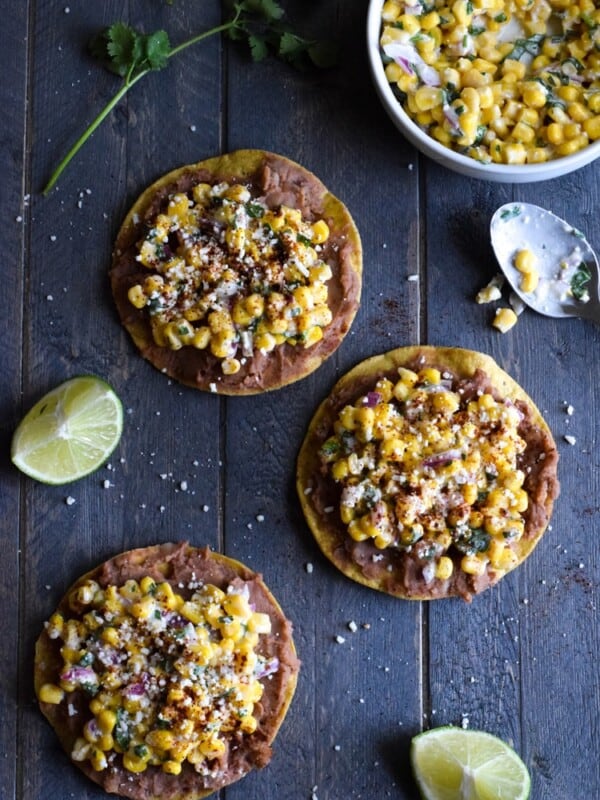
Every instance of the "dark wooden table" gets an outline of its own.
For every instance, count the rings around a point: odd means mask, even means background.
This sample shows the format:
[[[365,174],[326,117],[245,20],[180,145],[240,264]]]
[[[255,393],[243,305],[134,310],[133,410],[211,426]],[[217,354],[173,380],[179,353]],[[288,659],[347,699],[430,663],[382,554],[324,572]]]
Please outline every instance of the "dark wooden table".
[[[246,53],[215,37],[173,59],[167,70],[145,78],[100,128],[47,198],[39,193],[57,160],[117,87],[116,79],[89,59],[84,44],[92,33],[120,18],[148,31],[164,27],[175,44],[220,21],[219,0],[103,0],[32,0],[3,6],[2,43],[2,289],[7,305],[0,319],[2,348],[1,600],[0,797],[4,800],[68,800],[106,796],[72,767],[37,709],[32,686],[33,641],[64,590],[80,574],[118,551],[162,541],[188,539],[229,554],[261,572],[294,623],[297,647],[303,664],[297,692],[268,767],[220,794],[230,800],[337,800],[417,797],[407,761],[410,737],[424,728],[450,723],[488,730],[512,742],[532,771],[534,800],[593,800],[600,797],[600,728],[599,629],[596,611],[600,565],[598,406],[600,328],[586,322],[550,320],[528,313],[504,336],[490,327],[492,310],[472,300],[496,270],[487,232],[491,213],[506,201],[523,200],[544,205],[582,229],[600,249],[598,162],[562,179],[531,185],[500,185],[463,178],[419,156],[396,132],[375,99],[364,47],[367,0],[283,2],[297,28],[336,37],[342,47],[339,65],[327,73],[298,73],[275,59],[252,65]],[[489,353],[524,386],[543,410],[559,444],[562,491],[549,532],[525,564],[470,605],[458,600],[427,604],[398,601],[350,582],[323,560],[304,522],[294,490],[295,458],[309,419],[338,376],[366,356],[418,342],[469,347]],[[361,231],[364,248],[364,293],[353,329],[335,356],[306,380],[266,396],[227,400],[175,385],[141,359],[117,319],[107,278],[112,242],[127,208],[147,184],[171,168],[240,147],[269,148],[303,163],[349,206]],[[124,436],[108,467],[68,487],[47,487],[20,476],[8,461],[11,434],[23,413],[48,389],[81,372],[101,375],[114,385],[127,410]]]

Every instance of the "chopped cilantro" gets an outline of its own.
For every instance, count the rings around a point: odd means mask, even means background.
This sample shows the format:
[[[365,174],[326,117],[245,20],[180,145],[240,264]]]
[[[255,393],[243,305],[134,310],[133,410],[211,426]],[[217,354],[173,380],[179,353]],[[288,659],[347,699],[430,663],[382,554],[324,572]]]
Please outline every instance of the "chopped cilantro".
[[[583,261],[578,266],[576,271],[571,280],[570,286],[572,294],[577,300],[581,301],[588,297],[587,283],[591,280],[591,273],[587,266]]]
[[[500,217],[503,221],[518,217],[521,213],[521,206],[515,205],[510,209],[506,209],[501,212]]]
[[[296,239],[297,237],[297,241],[305,245],[306,246],[312,246],[312,240],[307,237],[299,233],[298,233]]]

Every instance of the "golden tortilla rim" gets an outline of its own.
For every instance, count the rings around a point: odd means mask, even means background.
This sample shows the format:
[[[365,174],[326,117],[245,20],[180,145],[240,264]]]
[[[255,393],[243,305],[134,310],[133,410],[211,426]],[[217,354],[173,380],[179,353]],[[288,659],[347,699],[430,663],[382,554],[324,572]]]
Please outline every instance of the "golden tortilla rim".
[[[296,488],[304,516],[311,532],[324,556],[338,569],[349,578],[368,587],[402,599],[413,600],[445,599],[456,594],[443,594],[439,595],[408,593],[397,586],[392,592],[381,579],[367,577],[354,561],[340,557],[340,546],[348,535],[335,510],[331,515],[321,514],[311,501],[313,476],[318,474],[320,463],[318,451],[340,409],[348,402],[353,402],[363,391],[352,391],[359,380],[368,379],[372,387],[381,376],[395,374],[399,367],[414,364],[419,359],[419,368],[430,366],[447,369],[461,379],[472,378],[478,369],[486,373],[496,391],[503,398],[524,403],[528,408],[533,425],[545,433],[556,450],[552,433],[537,406],[523,388],[488,355],[477,351],[454,347],[417,345],[398,348],[362,361],[339,379],[329,394],[320,404],[310,422],[297,459]],[[554,505],[555,495],[549,495],[545,499],[546,522],[529,532],[527,538],[523,537],[516,545],[518,560],[515,565],[490,582],[490,587],[517,567],[529,556],[547,529]]]
[[[242,149],[176,168],[160,177],[142,192],[127,214],[116,237],[111,270],[111,284],[121,323],[128,331],[142,356],[160,370],[179,382],[197,389],[225,395],[250,395],[275,390],[308,376],[335,352],[347,334],[359,308],[362,285],[362,245],[358,229],[348,209],[342,201],[330,192],[316,175],[295,161],[275,153],[257,149]],[[221,363],[209,352],[196,350],[189,345],[171,353],[171,358],[164,358],[166,348],[159,348],[154,342],[146,312],[135,309],[126,300],[121,282],[121,272],[118,268],[121,255],[135,244],[140,237],[141,221],[156,197],[185,177],[200,172],[207,172],[215,183],[228,180],[242,183],[256,178],[264,166],[279,165],[291,169],[311,187],[317,188],[321,205],[321,216],[328,221],[331,237],[344,236],[344,254],[333,268],[333,276],[327,285],[338,284],[343,295],[342,284],[346,281],[354,282],[354,296],[344,299],[331,324],[323,329],[323,339],[306,350],[300,346],[283,344],[290,362],[300,365],[298,372],[292,370],[276,375],[263,387],[250,380],[242,382],[252,375],[243,369],[235,376],[226,376],[218,372],[201,379],[198,372],[193,380],[179,374],[186,371],[164,365],[173,359],[176,366],[192,358],[207,368],[213,369]],[[337,332],[336,320],[341,326]]]
[[[122,552],[103,562],[81,576],[71,585],[58,604],[57,610],[67,604],[67,599],[72,591],[90,578],[96,578],[104,565],[129,556],[138,564],[144,563],[156,556],[163,557],[163,561],[156,560],[156,564],[162,564],[166,571],[169,555],[185,545],[187,551],[203,552],[205,556],[226,567],[244,580],[257,580],[270,607],[283,620],[288,620],[279,603],[264,582],[260,574],[255,572],[241,562],[207,548],[198,548],[185,543],[167,543],[137,548]],[[34,659],[34,689],[41,711],[52,727],[71,762],[93,781],[104,788],[100,779],[104,773],[95,771],[88,762],[75,762],[70,757],[73,744],[73,736],[56,724],[57,720],[52,712],[58,708],[54,705],[42,702],[39,698],[40,689],[46,683],[53,683],[57,680],[54,666],[57,662],[57,656],[49,638],[44,631],[36,641]],[[288,673],[283,696],[276,709],[276,713],[270,720],[270,736],[266,741],[269,745],[273,743],[290,707],[297,686],[299,661],[296,668]],[[218,787],[214,789],[193,789],[169,796],[169,800],[199,800],[212,794],[225,787]],[[296,650],[292,635],[286,641],[290,648],[292,655],[296,658]],[[162,795],[157,796],[146,793],[143,800],[162,800]],[[247,775],[252,769],[225,785],[231,785]],[[123,767],[119,766],[120,773],[130,775]],[[126,797],[130,795],[118,795]]]

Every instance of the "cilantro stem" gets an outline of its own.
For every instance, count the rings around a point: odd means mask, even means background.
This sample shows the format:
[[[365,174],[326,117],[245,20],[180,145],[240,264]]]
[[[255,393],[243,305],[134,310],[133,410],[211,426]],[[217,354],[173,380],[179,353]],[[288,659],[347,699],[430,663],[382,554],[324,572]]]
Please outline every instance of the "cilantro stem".
[[[67,166],[80,149],[135,83],[151,70],[146,70],[137,75],[132,79],[125,83],[83,133],[76,141],[54,170],[48,182],[43,190],[43,194],[46,195],[50,192]]]
[[[55,169],[43,190],[43,195],[48,195],[55,185],[65,169],[81,148],[120,101],[139,80],[153,70],[147,67],[131,77],[131,71],[124,79],[123,85],[72,146]],[[193,37],[170,49],[166,56],[167,60],[187,48],[209,37],[226,31],[236,27],[240,14],[239,9],[229,21]]]

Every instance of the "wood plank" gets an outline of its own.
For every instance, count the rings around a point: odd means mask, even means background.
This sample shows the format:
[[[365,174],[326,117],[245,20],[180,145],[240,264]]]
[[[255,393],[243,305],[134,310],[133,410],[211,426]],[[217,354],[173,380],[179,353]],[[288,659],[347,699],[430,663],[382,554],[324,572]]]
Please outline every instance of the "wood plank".
[[[114,238],[129,205],[150,181],[186,160],[196,160],[215,149],[219,135],[218,117],[209,109],[219,108],[220,78],[219,40],[215,40],[174,61],[163,73],[147,76],[95,134],[48,198],[34,197],[29,280],[29,357],[26,367],[28,397],[33,398],[66,377],[84,372],[100,374],[114,386],[126,409],[124,437],[108,467],[70,487],[52,488],[26,483],[27,546],[24,581],[24,674],[31,675],[32,643],[60,596],[79,574],[122,550],[163,541],[186,539],[218,547],[220,534],[219,400],[175,385],[139,357],[126,332],[120,328],[109,291],[107,275]],[[35,109],[33,186],[37,189],[66,143],[101,107],[118,85],[117,79],[89,62],[82,48],[90,33],[124,16],[123,3],[108,3],[93,10],[73,7],[67,16],[63,4],[55,3],[39,15],[35,36],[37,59],[34,66]],[[22,760],[32,747],[43,755],[43,768],[25,773],[22,798],[106,796],[70,765],[33,704],[29,685],[22,723]],[[191,0],[174,8],[161,4],[150,11],[146,3],[129,3],[130,22],[151,30],[167,26],[176,42],[188,35],[188,25],[206,26],[219,18],[218,2],[201,9]],[[64,85],[60,108],[54,98],[53,85]],[[189,70],[201,76],[197,82],[185,79]]]
[[[29,221],[29,204],[24,196],[23,175],[27,111],[25,101],[29,52],[27,47],[28,11],[25,3],[7,16],[0,31],[0,46],[6,55],[3,80],[0,86],[0,100],[3,110],[3,135],[0,141],[3,168],[3,179],[0,185],[0,205],[4,209],[3,248],[6,267],[3,273],[3,291],[10,302],[10,312],[1,315],[0,332],[2,343],[0,362],[3,378],[0,437],[3,479],[0,483],[0,535],[3,545],[3,557],[0,563],[0,601],[4,609],[9,609],[0,622],[0,637],[3,644],[0,654],[0,671],[4,677],[0,694],[0,715],[3,721],[0,732],[0,751],[4,765],[0,771],[0,795],[7,800],[15,797],[18,779],[17,750],[18,715],[16,699],[26,692],[20,677],[18,659],[19,651],[18,628],[20,620],[20,600],[19,574],[21,566],[20,552],[22,531],[19,522],[21,499],[21,482],[17,472],[10,463],[10,442],[21,415],[23,324],[22,300],[25,280],[24,262]]]
[[[363,358],[415,339],[419,328],[419,287],[407,277],[418,270],[418,172],[409,168],[415,155],[397,136],[378,105],[368,83],[366,61],[362,58],[363,8],[346,2],[311,12],[310,23],[319,31],[329,31],[343,46],[340,66],[328,73],[296,74],[274,60],[248,68],[237,51],[231,55],[227,141],[230,149],[251,146],[279,152],[313,170],[353,213],[363,239],[365,280],[361,306],[350,334],[335,354],[311,376],[276,393],[230,402],[227,409],[227,459],[226,550],[261,571],[293,621],[302,668],[298,689],[268,768],[227,791],[227,797],[262,798],[275,793],[284,800],[315,794],[319,797],[385,797],[403,787],[406,798],[415,796],[406,766],[408,733],[420,715],[420,609],[361,587],[345,579],[320,555],[302,517],[294,488],[295,460],[309,420],[338,377]],[[379,125],[377,153],[367,147],[373,117]],[[287,4],[291,19],[304,20],[304,4]],[[352,621],[359,627],[354,634],[347,626]]]
[[[573,513],[587,505],[597,488],[597,478],[587,465],[596,423],[586,427],[583,416],[570,418],[565,413],[567,402],[586,410],[593,407],[594,378],[578,364],[592,364],[598,345],[598,329],[586,322],[550,320],[526,311],[514,329],[503,336],[490,327],[493,310],[473,304],[474,295],[497,271],[488,237],[489,218],[497,207],[508,201],[521,199],[547,206],[593,236],[599,234],[598,221],[589,214],[597,198],[594,190],[578,208],[572,198],[586,196],[585,186],[595,184],[593,165],[570,177],[537,186],[517,187],[488,184],[455,177],[442,197],[434,188],[443,177],[441,168],[427,168],[427,219],[438,221],[428,238],[428,339],[435,344],[453,344],[488,352],[522,384],[542,410],[555,434],[561,457],[562,492],[551,527],[528,562],[467,608],[459,603],[432,607],[429,613],[430,724],[461,723],[464,714],[470,726],[494,732],[514,744],[532,771],[534,797],[547,798],[568,796],[567,782],[576,762],[577,784],[591,792],[599,783],[598,767],[584,755],[597,746],[597,703],[591,700],[591,687],[598,685],[597,665],[591,654],[598,634],[591,620],[596,585],[589,567],[598,558],[595,540],[579,533],[580,525],[573,526]],[[584,437],[585,445],[569,448],[561,436],[572,429]],[[583,628],[591,634],[589,651],[578,646]],[[570,697],[557,708],[548,697]],[[588,529],[594,525],[593,516],[586,518]],[[571,735],[575,727],[579,731],[576,742]],[[576,652],[577,670],[571,668]]]

